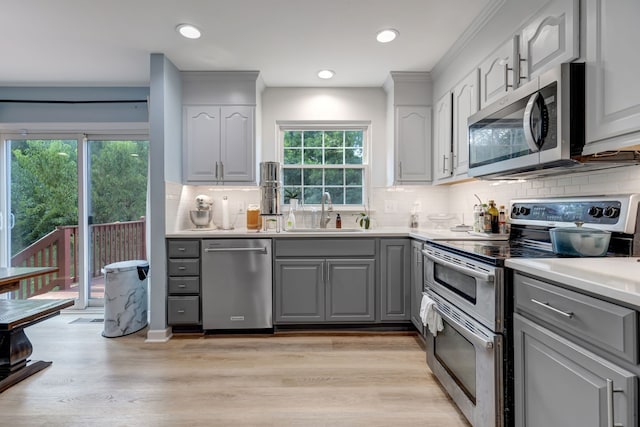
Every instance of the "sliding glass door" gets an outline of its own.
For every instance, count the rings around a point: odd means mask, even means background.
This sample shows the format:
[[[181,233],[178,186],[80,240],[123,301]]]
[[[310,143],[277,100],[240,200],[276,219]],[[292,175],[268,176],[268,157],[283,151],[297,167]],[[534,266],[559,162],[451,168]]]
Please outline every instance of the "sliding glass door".
[[[54,266],[58,268],[57,273],[22,282],[19,290],[12,293],[11,298],[19,299],[42,298],[75,298],[77,307],[103,304],[104,292],[103,266],[115,262],[134,259],[146,259],[145,241],[148,167],[148,141],[127,137],[92,137],[80,136],[55,137],[3,138],[4,147],[1,164],[4,178],[0,187],[0,262],[2,266]]]
[[[89,305],[99,305],[104,296],[104,278],[103,268],[107,265],[120,261],[146,259],[146,247],[145,243],[148,163],[148,142],[131,140],[89,140],[88,144],[89,174],[88,209],[89,215],[88,222],[90,231],[88,248],[89,298]]]

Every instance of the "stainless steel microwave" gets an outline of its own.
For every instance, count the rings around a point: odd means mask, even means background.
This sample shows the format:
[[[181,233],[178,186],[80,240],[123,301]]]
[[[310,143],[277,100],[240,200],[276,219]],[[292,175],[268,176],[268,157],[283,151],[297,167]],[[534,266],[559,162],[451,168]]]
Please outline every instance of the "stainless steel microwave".
[[[468,118],[469,176],[492,179],[540,176],[557,168],[577,165],[585,143],[585,63],[567,63],[552,69],[520,87]]]

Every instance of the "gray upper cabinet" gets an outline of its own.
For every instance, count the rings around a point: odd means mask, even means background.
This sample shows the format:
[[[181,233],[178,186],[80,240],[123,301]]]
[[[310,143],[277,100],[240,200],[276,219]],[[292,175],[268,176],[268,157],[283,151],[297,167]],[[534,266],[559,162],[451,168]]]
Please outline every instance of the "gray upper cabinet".
[[[434,112],[434,165],[433,169],[435,182],[448,179],[453,175],[452,160],[452,92],[448,92],[436,102]]]
[[[184,173],[185,181],[189,183],[240,183],[255,182],[254,106],[227,106],[197,105],[199,106],[184,106]]]
[[[466,175],[469,163],[468,136],[468,118],[473,114],[477,112],[479,108],[479,73],[478,69],[474,69],[471,73],[464,78],[453,90],[453,140],[453,175],[458,177]]]
[[[637,377],[632,373],[614,365],[566,339],[515,313],[514,318],[514,346],[515,364],[514,369],[516,426],[537,427],[559,426],[576,427],[638,426],[635,414],[637,401]]]
[[[551,2],[543,9],[537,15],[519,34],[519,60],[515,67],[519,68],[519,76],[515,74],[518,70],[514,69],[514,76],[517,86],[535,77],[541,73],[560,63],[570,62],[579,57],[579,0],[556,0]]]
[[[394,145],[393,174],[387,175],[393,178],[393,184],[427,184],[432,182],[432,143],[431,139],[432,131],[432,90],[430,73],[422,72],[391,72],[384,86],[388,99],[387,117],[393,121],[388,124],[390,135],[393,135]]]
[[[380,288],[380,319],[383,321],[409,321],[411,318],[411,291],[410,287],[411,283],[410,276],[411,272],[410,261],[410,243],[408,239],[380,239],[380,278],[379,282]]]
[[[480,90],[479,77],[480,71],[475,69],[435,103],[434,144],[434,182],[439,183],[450,183],[467,177],[467,173],[469,161],[468,142],[468,118],[479,110],[479,96]]]
[[[375,260],[333,260],[329,259],[327,263],[328,274],[326,284],[326,321],[358,321],[369,322],[375,320],[375,281],[374,274]]]
[[[425,183],[431,181],[431,107],[421,106],[402,106],[396,108],[396,150],[397,154],[396,183]]]
[[[480,107],[483,108],[497,100],[513,89],[513,71],[514,58],[517,54],[517,45],[514,41],[514,39],[510,39],[485,59],[479,66],[480,72]]]
[[[586,45],[586,142],[585,153],[616,149],[640,143],[640,84],[638,84],[638,70],[640,70],[640,57],[637,53],[637,45],[640,40],[640,27],[637,22],[640,15],[640,3],[636,0],[613,1],[599,0],[586,0],[586,33],[583,39]]]

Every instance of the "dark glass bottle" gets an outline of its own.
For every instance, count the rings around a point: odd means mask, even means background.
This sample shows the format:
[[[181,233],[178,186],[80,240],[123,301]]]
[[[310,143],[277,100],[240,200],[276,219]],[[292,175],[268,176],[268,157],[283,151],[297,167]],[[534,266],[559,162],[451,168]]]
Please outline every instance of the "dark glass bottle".
[[[487,211],[487,212],[490,216],[491,229],[491,233],[498,233],[500,232],[499,223],[499,212],[496,206],[495,201],[491,200],[489,200],[489,207]]]

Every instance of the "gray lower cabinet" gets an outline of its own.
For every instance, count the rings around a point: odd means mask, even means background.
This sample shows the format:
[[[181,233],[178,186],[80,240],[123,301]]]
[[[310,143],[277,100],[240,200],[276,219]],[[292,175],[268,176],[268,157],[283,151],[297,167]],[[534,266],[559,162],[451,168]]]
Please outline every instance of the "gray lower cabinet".
[[[411,241],[411,321],[419,332],[424,335],[425,330],[420,317],[420,310],[423,288],[423,258],[422,249],[423,243],[420,241]]]
[[[638,312],[632,308],[584,294],[576,289],[515,271],[513,281],[515,310],[514,317],[514,378],[516,427],[560,426],[573,427],[638,426],[638,377],[640,373],[639,355]]]
[[[275,240],[274,283],[274,324],[323,323],[364,323],[376,321],[376,269],[376,239],[366,238],[288,238]]]
[[[352,322],[369,322],[375,320],[375,278],[374,274],[375,260],[371,259],[277,259],[275,263],[275,323],[286,323]]]
[[[380,271],[379,290],[380,288],[380,320],[385,321],[409,321],[411,318],[411,287],[410,244],[409,239],[380,239],[379,251]]]
[[[638,426],[635,416],[637,401],[637,376],[630,372],[613,364],[567,339],[515,313],[514,318],[515,390],[515,403],[516,427],[547,427],[552,426],[575,427]]]
[[[285,259],[275,261],[275,287],[274,291],[275,303],[275,322],[320,322],[324,320],[325,307],[324,260],[320,259]]]
[[[200,239],[167,239],[167,252],[168,258],[167,263],[168,275],[167,289],[168,293],[167,302],[167,324],[174,326],[197,326],[201,324],[200,307]]]
[[[375,320],[375,279],[374,275],[375,260],[327,260],[326,264],[328,273],[326,283],[325,317],[326,321],[370,322]]]

